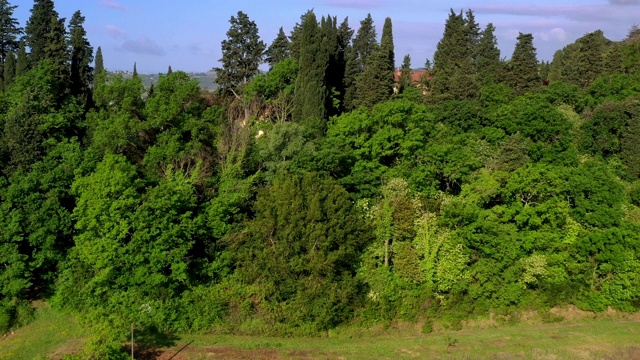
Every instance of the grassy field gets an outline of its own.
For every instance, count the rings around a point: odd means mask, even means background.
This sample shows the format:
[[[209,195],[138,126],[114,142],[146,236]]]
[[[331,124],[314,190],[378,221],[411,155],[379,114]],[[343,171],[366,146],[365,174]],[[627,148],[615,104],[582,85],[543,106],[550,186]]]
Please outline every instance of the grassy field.
[[[81,348],[85,334],[81,327],[76,323],[74,319],[65,314],[58,313],[45,305],[41,305],[37,311],[36,319],[31,323],[4,336],[0,336],[0,360],[23,360],[61,358],[64,355],[76,351]]]
[[[295,339],[208,335],[179,336],[172,339],[166,347],[137,354],[136,359],[372,359],[623,359],[640,359],[640,321],[636,318],[602,317],[595,319],[572,320],[550,324],[522,324],[480,329],[464,329],[460,331],[439,331],[428,335],[420,334],[418,326],[406,325],[385,330],[379,329],[358,330],[346,329],[338,332],[327,338],[313,338]],[[0,359],[60,359],[64,354],[80,349],[85,333],[68,317],[43,307],[39,312],[36,321],[8,336],[0,339]]]

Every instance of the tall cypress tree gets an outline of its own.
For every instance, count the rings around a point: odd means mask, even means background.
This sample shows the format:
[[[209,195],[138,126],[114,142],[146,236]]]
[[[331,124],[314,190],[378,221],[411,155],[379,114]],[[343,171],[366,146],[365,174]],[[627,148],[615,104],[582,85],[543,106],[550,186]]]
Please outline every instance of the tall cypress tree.
[[[360,22],[360,26],[352,43],[351,48],[347,50],[346,61],[346,66],[344,83],[345,87],[345,95],[344,100],[346,110],[353,110],[357,105],[357,86],[358,80],[362,73],[369,58],[378,48],[378,44],[376,38],[377,35],[371,14],[368,14],[366,18]]]
[[[221,68],[216,68],[217,79],[217,83],[225,90],[236,92],[239,86],[246,84],[254,76],[258,74],[258,67],[262,61],[266,46],[264,42],[260,40],[256,23],[250,20],[248,16],[243,12],[239,11],[236,16],[231,17],[230,22],[231,26],[227,33],[227,39],[223,40],[221,45],[222,49]]]
[[[90,88],[93,81],[93,69],[90,64],[93,60],[93,49],[86,37],[86,32],[83,26],[85,19],[81,14],[80,11],[76,11],[71,18],[69,26],[71,39],[70,38],[71,53],[70,82],[71,95],[84,97],[85,102],[88,98]]]
[[[480,84],[485,85],[499,81],[500,77],[499,73],[501,68],[500,51],[497,45],[497,40],[495,36],[495,28],[492,23],[489,23],[481,33],[480,36],[477,49],[476,69]]]
[[[307,15],[313,11],[309,11],[300,16],[300,22],[295,24],[293,28],[289,37],[290,42],[289,45],[291,53],[291,57],[297,60],[300,56],[300,49],[302,45],[301,41],[302,33],[302,25],[304,22]]]
[[[346,91],[345,79],[347,75],[348,61],[351,42],[354,32],[354,30],[349,27],[348,17],[343,20],[337,30],[338,38],[338,51],[336,55],[336,64],[335,69],[329,69],[333,72],[332,83],[336,90],[339,102],[338,109],[339,114],[346,111],[345,97]]]
[[[517,39],[518,41],[515,47],[513,55],[511,59],[508,80],[517,95],[521,95],[537,88],[541,85],[541,81],[538,70],[538,61],[535,47],[533,45],[533,35],[520,33]]]
[[[357,80],[357,85],[356,104],[359,106],[371,106],[389,99],[393,93],[395,60],[391,20],[392,19],[386,18],[380,46],[369,56],[365,64],[364,70],[359,76]]]
[[[17,6],[11,6],[7,0],[0,0],[0,62],[4,64],[6,60],[5,60],[9,52],[15,53],[19,47],[19,37],[22,33],[22,29],[19,25],[17,19],[13,17],[13,13]]]
[[[173,73],[172,68],[170,65],[168,66],[167,75],[171,75]]]
[[[337,25],[337,18],[332,16],[322,17],[320,24],[321,40],[321,47],[320,56],[326,57],[325,84],[327,91],[327,95],[325,99],[326,117],[337,115],[340,111],[340,105],[342,89],[342,77],[344,65],[341,54],[340,41],[340,37]]]
[[[395,49],[393,37],[392,23],[391,18],[387,17],[383,27],[380,50],[384,53],[382,54],[386,59],[386,64],[384,72],[382,76],[384,83],[385,90],[389,93],[389,97],[393,92],[395,64]]]
[[[300,43],[299,71],[295,86],[293,119],[296,121],[305,122],[310,126],[319,134],[324,130],[324,126],[326,119],[326,101],[327,93],[325,81],[325,74],[327,66],[327,58],[322,52],[322,42],[320,29],[314,13],[310,11],[304,16],[304,20],[301,26]]]
[[[133,72],[132,76],[133,78],[137,78],[138,76],[137,66],[137,62],[134,62]]]
[[[412,78],[411,59],[410,55],[406,54],[403,59],[403,62],[400,70],[400,74],[398,84],[398,92],[401,93],[406,89],[412,86]]]
[[[95,59],[95,63],[93,75],[93,89],[95,90],[98,86],[104,79],[103,78],[103,74],[105,70],[104,65],[103,55],[102,52],[101,47],[98,47],[96,52]]]
[[[57,27],[58,14],[54,8],[54,4],[52,0],[34,0],[34,4],[31,10],[31,15],[27,22],[25,30],[26,40],[26,44],[30,49],[29,63],[34,66],[45,58],[49,35],[53,30],[52,26]],[[54,17],[56,22],[51,21]]]
[[[12,83],[15,77],[16,71],[16,60],[15,56],[13,52],[9,52],[6,57],[4,66],[3,75],[2,90],[7,90]]]
[[[357,32],[356,36],[353,41],[353,46],[356,52],[358,69],[361,73],[363,71],[368,59],[378,48],[378,43],[376,39],[377,36],[376,31],[371,14],[368,14],[366,18],[360,22],[360,27]]]
[[[24,41],[21,41],[20,44],[17,56],[16,65],[16,77],[19,76],[23,75],[27,70],[28,66],[28,61],[26,49]]]
[[[291,57],[291,52],[289,40],[284,32],[283,28],[281,26],[277,36],[269,47],[265,52],[265,60],[269,65],[272,69],[274,65],[282,61]]]
[[[478,27],[471,11],[467,11],[467,19],[463,15],[461,11],[458,15],[452,9],[446,22],[443,37],[438,44],[434,57],[432,88],[434,95],[443,100],[474,98],[477,94],[476,75],[474,61],[476,56]]]
[[[69,55],[69,49],[67,41],[67,35],[65,27],[65,18],[59,19],[56,17],[50,17],[50,30],[45,37],[47,42],[44,51],[44,58],[50,61],[57,76],[63,86],[68,85],[69,75],[69,69],[68,65]]]

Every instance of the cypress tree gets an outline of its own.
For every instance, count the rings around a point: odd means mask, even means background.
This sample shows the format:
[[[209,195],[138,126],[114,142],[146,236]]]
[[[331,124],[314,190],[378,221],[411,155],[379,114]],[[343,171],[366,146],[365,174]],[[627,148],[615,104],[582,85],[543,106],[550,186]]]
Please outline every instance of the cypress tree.
[[[377,35],[371,14],[368,14],[366,18],[360,22],[360,27],[357,32],[355,39],[353,41],[353,46],[356,53],[357,61],[357,65],[359,72],[363,72],[368,59],[378,48],[378,43],[376,39]]]
[[[95,90],[98,86],[98,85],[104,81],[103,76],[102,76],[105,70],[104,65],[102,52],[101,47],[98,47],[96,52],[95,59],[95,63],[93,77],[93,89]]]
[[[69,25],[71,40],[70,38],[71,52],[70,83],[71,94],[75,96],[80,96],[87,100],[91,85],[93,82],[93,69],[90,64],[93,60],[93,49],[86,37],[86,32],[83,26],[85,19],[81,14],[80,11],[76,11],[72,17]]]
[[[25,29],[26,40],[26,44],[30,49],[30,55],[29,60],[32,66],[34,66],[46,57],[46,49],[48,45],[49,35],[53,29],[52,27],[58,27],[57,19],[59,14],[54,10],[54,4],[52,0],[34,0],[34,4],[31,10],[31,15],[27,22]],[[52,20],[53,17],[56,21],[55,24]]]
[[[364,70],[369,57],[378,49],[378,44],[376,38],[376,30],[370,13],[366,18],[360,22],[360,26],[350,48],[346,51],[346,66],[344,83],[345,89],[345,94],[344,101],[346,110],[351,110],[355,108],[358,102],[357,98],[358,96],[357,84],[360,76]]]
[[[289,45],[291,53],[291,58],[298,60],[300,56],[300,49],[302,45],[301,41],[302,31],[302,25],[304,22],[307,15],[313,11],[309,11],[300,16],[300,22],[295,24],[293,28],[289,37]]]
[[[167,75],[171,75],[173,73],[172,68],[171,66],[168,66]]]
[[[356,108],[356,80],[359,74],[357,55],[355,48],[351,45],[346,48],[345,55],[345,71],[343,80],[344,96],[343,104],[344,111],[350,111]]]
[[[16,71],[16,60],[15,56],[13,52],[9,52],[5,60],[3,75],[3,79],[2,86],[3,90],[7,90],[12,83],[15,77]]]
[[[281,26],[277,36],[269,47],[265,52],[265,60],[269,65],[272,69],[274,65],[282,61],[291,57],[291,52],[289,40],[284,32],[283,28]]]
[[[69,83],[69,68],[68,64],[69,56],[69,49],[67,41],[67,36],[65,26],[65,18],[59,19],[56,17],[50,17],[50,32],[46,34],[46,39],[47,43],[45,47],[44,58],[50,61],[53,66],[53,70],[64,89]]]
[[[327,59],[321,52],[322,42],[320,30],[315,14],[310,10],[304,17],[304,21],[301,25],[300,44],[299,71],[295,86],[293,118],[297,121],[305,122],[319,134],[324,130],[324,123],[326,119],[326,110],[325,106],[327,94],[325,82],[325,73],[327,66]]]
[[[10,52],[15,53],[19,47],[19,37],[22,33],[22,28],[18,26],[19,24],[16,18],[13,17],[13,13],[17,6],[11,6],[7,0],[0,0],[0,61],[3,65],[6,61],[7,56]]]
[[[535,48],[533,45],[533,35],[520,33],[517,39],[518,41],[515,47],[513,55],[511,59],[508,80],[517,95],[521,95],[531,91],[539,87],[541,82],[540,76],[538,72],[538,62]]]
[[[393,37],[392,24],[391,18],[387,17],[384,24],[382,33],[381,44],[380,50],[381,50],[386,58],[386,62],[385,73],[387,74],[382,75],[387,77],[385,86],[390,96],[393,92],[394,81],[395,61],[395,50]]]
[[[357,106],[371,106],[389,99],[393,93],[394,77],[394,50],[391,19],[387,17],[383,30],[382,40],[380,45],[373,54],[369,56],[365,64],[364,70],[359,76],[357,80]]]
[[[341,62],[339,36],[336,17],[327,16],[322,18],[320,24],[320,31],[321,45],[320,56],[326,59],[325,83],[327,94],[325,99],[326,117],[337,115],[340,111],[340,107],[342,83],[341,73],[343,73],[344,64]]]
[[[236,17],[231,17],[230,22],[231,26],[227,33],[227,39],[223,40],[221,45],[222,49],[221,68],[216,68],[217,82],[222,89],[236,92],[239,86],[246,84],[254,76],[259,72],[258,67],[262,61],[266,46],[264,42],[260,40],[256,23],[250,20],[247,15],[239,11]]]
[[[135,78],[139,77],[138,76],[137,67],[137,62],[134,62],[133,73],[132,77]]]
[[[410,55],[406,54],[403,59],[403,62],[401,67],[399,79],[398,84],[398,92],[401,93],[406,89],[412,86],[412,78],[411,59]]]
[[[23,75],[27,71],[28,65],[28,60],[24,41],[21,41],[20,44],[17,56],[16,65],[16,77],[19,76]]]
[[[576,54],[570,60],[569,64],[573,69],[572,73],[576,76],[570,80],[580,86],[586,87],[598,77],[604,73],[605,69],[605,54],[611,41],[605,38],[602,30],[598,30],[587,34],[576,40]]]
[[[354,30],[350,28],[347,16],[337,29],[338,39],[338,50],[335,61],[336,63],[335,68],[329,70],[334,72],[333,73],[332,83],[338,95],[339,104],[338,108],[339,114],[346,110],[345,98],[346,92],[345,80],[347,72],[349,51]]]
[[[463,15],[461,11],[458,15],[452,9],[446,22],[443,37],[438,44],[434,57],[432,87],[434,95],[443,100],[474,98],[477,94],[476,72],[474,61],[477,56],[478,26],[471,11],[467,11],[467,19]]]
[[[497,44],[497,40],[495,36],[495,28],[492,23],[489,23],[481,33],[478,43],[476,65],[476,69],[480,84],[484,85],[497,82],[500,78],[499,72],[501,67],[500,54]]]

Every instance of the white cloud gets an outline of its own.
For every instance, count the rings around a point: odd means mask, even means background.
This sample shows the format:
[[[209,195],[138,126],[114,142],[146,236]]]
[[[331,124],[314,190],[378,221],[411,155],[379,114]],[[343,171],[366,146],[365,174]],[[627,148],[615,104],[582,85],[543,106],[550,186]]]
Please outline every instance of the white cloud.
[[[534,37],[542,40],[547,42],[550,41],[566,41],[567,39],[567,32],[562,28],[557,27],[552,29],[548,31],[543,31],[534,33]]]
[[[125,41],[120,48],[121,51],[141,54],[159,56],[163,56],[166,54],[165,50],[161,47],[154,41],[146,37],[142,36],[134,40],[130,39]]]
[[[110,24],[106,26],[106,31],[109,36],[115,39],[124,39],[127,37],[125,29],[121,29],[114,25]]]
[[[115,0],[101,0],[100,4],[104,7],[107,8],[115,10],[124,11],[126,11],[126,8],[117,1]]]

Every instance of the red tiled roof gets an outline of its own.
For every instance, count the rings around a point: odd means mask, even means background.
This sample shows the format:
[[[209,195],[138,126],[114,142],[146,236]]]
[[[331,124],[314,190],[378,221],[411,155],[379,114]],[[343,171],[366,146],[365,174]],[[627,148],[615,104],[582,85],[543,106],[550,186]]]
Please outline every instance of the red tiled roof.
[[[418,84],[424,74],[428,73],[428,71],[426,70],[412,70],[411,75],[411,80],[413,84]],[[396,69],[394,73],[394,81],[398,83],[401,75],[401,69]],[[431,74],[427,74],[428,77]]]

